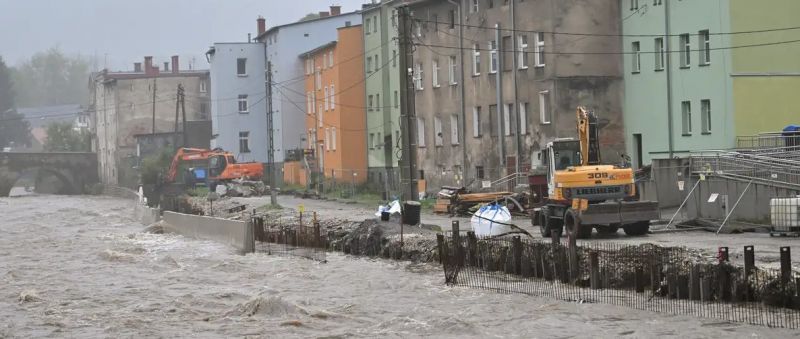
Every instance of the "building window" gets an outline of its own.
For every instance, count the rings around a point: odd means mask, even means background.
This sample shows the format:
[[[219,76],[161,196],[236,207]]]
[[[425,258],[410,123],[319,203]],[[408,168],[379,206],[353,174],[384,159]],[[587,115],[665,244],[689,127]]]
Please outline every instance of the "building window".
[[[654,38],[655,50],[655,70],[660,71],[664,70],[665,61],[665,57],[664,38]]]
[[[330,143],[330,128],[325,128],[325,129],[324,147],[326,151],[330,151],[331,148]]]
[[[712,129],[711,110],[711,101],[707,99],[701,101],[701,115],[702,123],[701,125],[703,134],[711,134]]]
[[[366,72],[367,74],[371,73],[372,69],[372,58],[370,55],[366,60]]]
[[[394,93],[394,106],[395,108],[399,108],[399,94],[397,90],[395,90]]]
[[[369,149],[375,149],[375,134],[370,132],[368,140],[368,145]]]
[[[682,134],[685,136],[690,136],[692,132],[692,122],[691,109],[691,105],[690,101],[683,101],[681,107],[682,105]]]
[[[329,110],[329,91],[327,86],[325,86],[324,89],[323,93],[324,97],[324,110],[327,111]]]
[[[527,118],[528,110],[528,103],[519,103],[519,108],[518,115],[519,119],[520,135],[524,135],[528,134],[528,116]]]
[[[432,85],[435,89],[440,87],[439,80],[439,73],[440,69],[439,65],[438,60],[433,60],[432,65],[432,74],[431,72],[432,80]]]
[[[246,68],[246,58],[238,58],[237,61],[237,75],[240,76],[245,76],[247,75]]]
[[[203,103],[200,103],[200,118],[204,120],[207,119],[208,113],[207,103]],[[80,117],[84,120],[84,121],[80,123],[85,123],[85,117]]]
[[[377,53],[374,57],[374,64],[375,68],[374,71],[377,72],[382,68],[382,64],[381,66],[379,60]]]
[[[458,70],[457,67],[457,61],[456,56],[449,56],[449,62],[448,66],[449,72],[449,82],[451,86],[457,84],[457,75],[456,75]]]
[[[460,138],[459,133],[459,119],[458,115],[454,114],[450,116],[451,144],[454,145],[458,145],[459,143]]]
[[[315,77],[316,87],[317,90],[321,90],[322,88],[321,70],[319,69],[317,69],[315,73]]]
[[[710,34],[708,30],[704,30],[699,32],[699,54],[700,65],[709,65],[711,61],[711,57]]]
[[[549,91],[540,91],[539,94],[539,100],[540,120],[542,124],[551,124],[550,99],[550,95]]]
[[[306,75],[310,75],[313,71],[312,60],[311,58],[307,58],[306,61],[306,68],[305,73]]]
[[[545,49],[544,32],[535,33],[535,47],[534,51],[535,61],[536,67],[545,67]]]
[[[239,113],[248,113],[248,95],[238,95],[238,107]]]
[[[527,51],[528,47],[528,42],[527,35],[518,35],[518,65],[519,69],[528,69],[528,55]]]
[[[335,151],[336,151],[337,147],[337,134],[336,127],[332,127],[331,130],[331,140],[332,150]]]
[[[470,13],[477,13],[479,10],[479,0],[471,0]]]
[[[415,67],[414,78],[415,88],[418,90],[423,90],[423,67],[421,63],[417,63]]]
[[[239,153],[250,153],[249,142],[249,132],[244,131],[246,132],[239,132]]]
[[[476,179],[485,179],[485,171],[483,166],[476,166]]]
[[[311,114],[313,111],[313,103],[312,94],[311,92],[307,92],[307,113]]]
[[[207,81],[205,80],[201,80],[200,83],[200,93],[207,93]]]
[[[443,131],[441,119],[435,116],[434,121],[434,145],[437,146],[443,146]]]
[[[661,5],[662,5],[662,0],[654,0],[653,3],[654,6]]]
[[[679,36],[680,44],[680,62],[681,68],[689,68],[691,62],[690,57],[691,53],[690,38],[689,34],[682,34]]]
[[[640,42],[638,41],[634,41],[636,42],[632,42],[632,73],[639,73],[641,69],[641,57]]]
[[[328,68],[329,67],[327,63],[327,58],[324,54],[322,57],[323,64],[322,68],[323,70]]]
[[[481,121],[481,107],[479,106],[475,106],[477,107],[473,107],[473,137],[475,138],[479,138],[482,136]]]
[[[448,12],[449,20],[449,29],[454,29],[455,27],[456,17],[455,10],[451,10]]]
[[[498,125],[499,127],[497,105],[489,105],[489,109],[488,116],[490,136],[492,137],[496,137],[498,132],[497,128]]]
[[[473,47],[473,68],[473,75],[476,76],[480,75],[481,69],[481,55],[480,48],[478,44],[474,44]]]
[[[490,73],[496,73],[498,69],[497,42],[496,40],[492,40],[489,42],[490,58]]]
[[[365,34],[368,35],[371,33],[371,18],[366,18],[365,25]]]
[[[393,53],[392,59],[392,63],[393,67],[397,67],[397,50],[392,50],[392,55]]]
[[[329,91],[330,99],[330,108],[331,110],[335,109],[335,95],[334,84],[331,84],[330,87]]]
[[[637,0],[630,0],[630,10],[633,11],[638,10],[639,8],[639,1]]]
[[[375,105],[375,109],[376,111],[380,111],[382,107],[382,103],[380,98],[380,94],[376,94],[376,98],[375,101],[376,101]]]
[[[425,124],[423,119],[421,118],[417,118],[417,146],[420,147],[426,147],[425,140]]]
[[[505,136],[509,136],[513,135],[513,125],[514,121],[513,116],[513,112],[514,104],[506,104],[503,111],[504,133]]]
[[[379,21],[377,16],[374,16],[373,21],[373,33],[377,33],[379,24]]]
[[[374,104],[373,100],[374,96],[372,95],[368,95],[368,106],[367,104],[368,111],[373,111]]]

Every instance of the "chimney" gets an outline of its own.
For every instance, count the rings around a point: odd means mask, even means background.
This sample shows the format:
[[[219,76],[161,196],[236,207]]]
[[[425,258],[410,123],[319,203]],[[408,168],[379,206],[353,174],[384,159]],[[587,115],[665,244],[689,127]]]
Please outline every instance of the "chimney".
[[[142,73],[142,63],[140,62],[135,62],[134,65],[134,72],[137,73]]]
[[[169,68],[169,62],[165,62],[163,63],[164,65],[164,72],[168,72]]]
[[[153,74],[153,65],[152,61],[153,57],[151,56],[145,56],[144,59],[144,71],[146,75],[150,75]]]
[[[259,16],[257,20],[257,36],[260,36],[265,33],[266,29],[266,25],[265,20],[262,16]]]
[[[341,14],[341,6],[330,6],[330,15],[332,16],[336,16]]]
[[[171,57],[172,63],[172,73],[175,74],[179,73],[180,69],[179,64],[179,56],[177,55],[175,55]]]
[[[320,11],[319,13],[319,17],[322,18],[329,17],[330,15],[330,13],[325,11]]]

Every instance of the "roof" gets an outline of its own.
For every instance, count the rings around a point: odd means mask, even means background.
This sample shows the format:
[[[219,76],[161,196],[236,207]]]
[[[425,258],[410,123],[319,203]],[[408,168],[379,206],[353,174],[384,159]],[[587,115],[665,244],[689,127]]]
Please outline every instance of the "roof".
[[[299,56],[301,58],[311,55],[316,54],[316,53],[334,46],[337,44],[337,41],[331,41],[313,49],[306,52],[301,53]]]
[[[298,21],[281,25],[274,26],[270,28],[263,33],[256,36],[256,40],[261,40],[265,36],[281,28],[303,24],[310,23],[318,21],[326,20],[343,16],[351,15],[361,13],[360,10],[350,12],[342,13],[338,15],[330,15],[325,17],[321,17],[302,21]]]
[[[166,72],[161,72],[155,75],[142,72],[102,72],[98,73],[98,76],[111,80],[123,80],[138,79],[161,78],[193,77],[199,77],[208,76],[211,72],[208,70],[183,70],[178,73]]]
[[[55,122],[72,122],[77,116],[86,110],[83,106],[75,104],[70,104],[68,105],[48,106],[25,108],[21,108],[17,109],[17,112],[25,117],[30,124],[32,128],[48,125]]]

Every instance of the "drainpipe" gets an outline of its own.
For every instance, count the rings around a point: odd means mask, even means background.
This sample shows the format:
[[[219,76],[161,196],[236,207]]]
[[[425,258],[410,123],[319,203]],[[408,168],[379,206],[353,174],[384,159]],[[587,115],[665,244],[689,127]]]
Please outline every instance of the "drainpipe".
[[[669,159],[673,158],[674,154],[674,137],[673,133],[674,129],[673,124],[673,103],[671,61],[671,37],[670,33],[671,29],[670,18],[670,0],[666,0],[664,5],[665,15],[665,42],[666,66],[667,88],[667,106],[668,128],[668,141]]]
[[[496,110],[498,125],[497,123],[498,133],[498,144],[500,152],[500,166],[506,166],[506,155],[504,133],[504,125],[503,114],[504,110],[502,84],[502,60],[500,48],[500,25],[498,22],[495,26],[496,56],[497,60],[497,69],[495,73],[496,77],[496,98],[497,112]],[[491,51],[488,65],[488,69],[491,70]],[[503,173],[501,168],[499,173]]]
[[[515,171],[517,174],[521,172],[522,139],[520,122],[521,122],[520,116],[521,112],[518,100],[518,87],[517,78],[518,74],[517,69],[518,65],[517,54],[517,50],[519,47],[517,44],[515,13],[515,1],[510,1],[510,10],[512,34],[511,38],[513,47],[512,62],[513,95],[515,105],[517,114],[516,135],[516,158]],[[525,120],[527,124],[527,119],[525,119]]]
[[[460,79],[461,83],[458,85],[460,88],[460,119],[459,123],[461,131],[460,136],[461,140],[462,158],[462,172],[461,174],[464,185],[468,182],[467,174],[469,171],[467,164],[468,160],[466,140],[466,135],[465,96],[465,80],[464,51],[464,40],[463,33],[464,29],[463,22],[462,4],[453,0],[446,0],[452,5],[458,7],[457,11],[459,26],[459,45],[458,62],[460,66]]]

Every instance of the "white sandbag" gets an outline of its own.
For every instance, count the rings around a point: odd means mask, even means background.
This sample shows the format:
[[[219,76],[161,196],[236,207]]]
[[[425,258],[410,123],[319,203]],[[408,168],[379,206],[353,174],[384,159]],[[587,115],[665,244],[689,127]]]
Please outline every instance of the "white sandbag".
[[[378,210],[375,215],[379,218],[381,216],[382,212],[388,212],[392,215],[398,214],[397,215],[401,214],[401,208],[400,204],[398,200],[395,200],[386,205],[379,205]]]
[[[512,232],[513,230],[512,226],[510,226],[511,216],[510,212],[507,207],[494,204],[490,204],[482,207],[475,213],[471,219],[471,224],[473,232],[478,236],[494,236]]]

